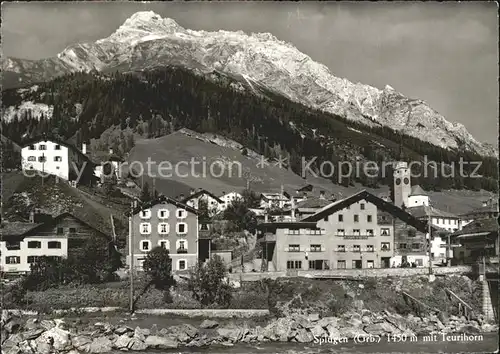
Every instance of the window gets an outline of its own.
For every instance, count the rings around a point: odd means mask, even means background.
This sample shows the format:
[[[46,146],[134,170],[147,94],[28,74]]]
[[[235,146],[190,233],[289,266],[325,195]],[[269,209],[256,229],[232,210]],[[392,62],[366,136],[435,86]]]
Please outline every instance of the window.
[[[441,257],[445,257],[445,253],[441,253],[440,252],[439,257],[443,258]]]
[[[327,222],[328,222],[329,216],[328,215],[324,217],[324,221]]]
[[[36,161],[36,157],[34,156],[29,156],[28,159],[28,161],[32,161],[30,162]]]
[[[203,224],[200,224],[200,231],[208,231],[209,229],[209,225],[205,223],[201,223]]]
[[[28,241],[28,248],[36,249],[40,249],[41,247],[41,242],[39,241]]]
[[[183,240],[178,240],[177,243],[177,253],[187,253],[187,241]]]
[[[367,252],[374,252],[374,246],[372,245],[368,245],[366,246],[367,248]]]
[[[443,224],[444,222],[442,218],[440,218],[439,221],[440,224]]]
[[[337,248],[337,252],[345,252],[345,245],[338,245]]]
[[[337,235],[344,236],[345,234],[345,230],[343,229],[337,229]]]
[[[158,226],[158,233],[161,234],[168,234],[169,232],[169,224],[167,223],[159,223]]]
[[[451,224],[451,220],[449,219],[447,219],[447,224],[450,225]]]
[[[46,150],[46,145],[42,144],[39,145],[39,150]]]
[[[187,215],[187,214],[186,210],[182,209],[177,209],[177,214],[176,212],[177,218],[182,219],[186,217]]]
[[[361,250],[359,245],[353,245],[353,252],[360,252],[360,250]]]
[[[142,251],[149,251],[150,249],[150,241],[148,240],[142,240],[140,243],[140,247]]]
[[[355,236],[359,236],[360,234],[360,229],[353,229],[353,233]]]
[[[158,218],[163,219],[167,219],[169,216],[169,211],[166,209],[162,209],[158,210]]]
[[[175,231],[179,234],[186,234],[188,228],[186,223],[177,223],[176,228],[177,230]]]
[[[35,146],[33,145],[29,145],[29,148],[27,149],[31,150],[35,150]]]
[[[314,229],[309,229],[308,231],[307,229],[307,234],[314,235],[320,235],[322,234],[322,230]]]
[[[287,233],[287,234],[292,235],[298,235],[300,234],[300,230],[298,229],[291,230],[289,229]]]
[[[381,245],[381,250],[384,251],[389,251],[390,249],[390,243],[386,242],[382,242]]]
[[[6,264],[20,264],[20,257],[18,256],[10,256],[6,257]]]
[[[407,248],[407,244],[406,243],[402,243],[400,244],[399,245],[399,249],[406,249]]]
[[[54,156],[54,161],[59,162],[63,161],[62,160],[62,157],[60,156]]]
[[[359,222],[359,215],[355,214],[354,217],[354,222]]]
[[[372,215],[367,215],[367,222],[372,222]]]
[[[58,235],[62,235],[64,233],[64,229],[62,227],[58,227],[57,229],[57,233]]]
[[[151,227],[150,223],[141,223],[140,226],[140,233],[143,234],[150,234],[151,232]]]
[[[140,213],[140,217],[143,219],[149,219],[151,216],[151,211],[148,209],[144,210],[143,209]]]
[[[374,236],[374,230],[372,229],[367,229],[366,232],[368,236]]]
[[[72,234],[76,233],[76,228],[69,228],[69,233]]]
[[[37,260],[38,262],[39,256],[28,256],[27,259],[27,263],[31,264],[36,262]]]
[[[56,145],[55,146],[55,150],[61,150],[61,146],[58,144]]]
[[[49,241],[48,244],[48,248],[51,249],[61,249],[61,242],[57,241]]]
[[[390,229],[388,228],[381,228],[381,236],[390,236]]]
[[[178,269],[181,270],[185,270],[186,268],[186,260],[179,260],[178,263]]]
[[[289,244],[289,252],[300,252],[300,245],[295,244],[291,244],[290,246]]]
[[[340,269],[346,269],[346,264],[345,260],[338,260],[337,263],[337,268]]]
[[[46,157],[44,156],[40,156],[39,158],[38,156],[38,161],[41,162],[46,162]]]
[[[372,260],[368,260],[367,263],[367,268],[374,268],[374,261]]]
[[[365,205],[366,204],[362,203],[360,205],[360,210],[365,210]]]
[[[160,240],[158,243],[159,246],[165,249],[169,250],[170,247],[169,242],[168,240]]]
[[[315,244],[311,244],[310,249],[311,252],[321,252],[322,247],[320,246],[322,245]]]
[[[420,248],[420,244],[418,243],[412,243],[412,250],[419,250]]]
[[[302,261],[287,261],[287,269],[301,269],[302,267]]]
[[[343,215],[341,214],[338,215],[338,220],[339,222],[343,222]]]

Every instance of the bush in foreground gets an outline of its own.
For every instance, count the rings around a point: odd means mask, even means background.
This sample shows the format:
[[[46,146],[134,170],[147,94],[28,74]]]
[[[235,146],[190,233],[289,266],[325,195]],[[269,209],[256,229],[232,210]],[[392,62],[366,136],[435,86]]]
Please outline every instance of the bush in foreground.
[[[188,288],[192,293],[193,298],[199,302],[203,307],[207,307],[217,305],[228,308],[231,302],[232,294],[232,288],[226,279],[228,275],[224,263],[220,257],[214,256],[205,264],[198,263],[190,272],[190,278],[188,282]]]

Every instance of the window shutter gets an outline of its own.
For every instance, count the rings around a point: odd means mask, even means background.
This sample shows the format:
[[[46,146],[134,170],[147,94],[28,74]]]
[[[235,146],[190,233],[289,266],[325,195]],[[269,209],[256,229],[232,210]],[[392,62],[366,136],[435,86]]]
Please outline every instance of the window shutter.
[[[284,250],[285,252],[289,252],[289,248],[287,247],[285,247]]]

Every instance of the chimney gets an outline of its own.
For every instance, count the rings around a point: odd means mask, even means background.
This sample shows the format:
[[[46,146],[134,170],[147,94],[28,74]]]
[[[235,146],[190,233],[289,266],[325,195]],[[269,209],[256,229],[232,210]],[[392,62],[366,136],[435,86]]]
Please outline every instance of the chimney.
[[[112,155],[113,153],[113,149],[111,148],[109,148],[109,155]]]
[[[82,146],[82,152],[85,156],[87,153],[87,147],[86,143],[83,143]]]
[[[485,200],[487,201],[483,201],[482,206],[485,207],[489,205],[489,200]]]
[[[33,211],[30,211],[29,216],[29,222],[31,223],[35,223],[35,210],[31,210]]]
[[[320,195],[319,198],[321,199],[325,199],[325,192],[324,191],[320,191]]]
[[[267,223],[269,219],[268,217],[268,213],[266,212],[264,215],[264,222],[266,222]]]
[[[185,196],[183,195],[185,194],[180,194],[179,196],[179,200],[183,200]]]
[[[193,189],[190,189],[190,195],[196,194],[195,193],[195,189],[191,188]]]
[[[303,193],[303,198],[306,199],[307,199],[307,193],[305,190]]]

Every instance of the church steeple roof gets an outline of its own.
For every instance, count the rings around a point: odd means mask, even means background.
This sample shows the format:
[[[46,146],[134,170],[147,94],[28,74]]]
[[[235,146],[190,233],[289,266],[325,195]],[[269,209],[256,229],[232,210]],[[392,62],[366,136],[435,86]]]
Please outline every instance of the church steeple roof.
[[[419,186],[421,185],[416,185],[412,187],[411,192],[409,196],[428,196],[428,194]]]

